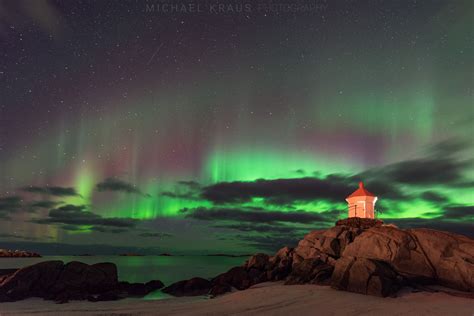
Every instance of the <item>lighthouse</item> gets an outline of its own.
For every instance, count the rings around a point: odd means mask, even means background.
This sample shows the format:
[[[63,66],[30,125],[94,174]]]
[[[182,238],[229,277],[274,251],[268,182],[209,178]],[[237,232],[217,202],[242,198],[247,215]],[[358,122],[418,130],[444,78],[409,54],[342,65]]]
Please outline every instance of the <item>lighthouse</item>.
[[[347,197],[346,200],[348,204],[348,217],[371,218],[373,219],[374,217],[375,204],[378,198],[372,193],[365,189],[363,182],[359,182],[359,188]]]

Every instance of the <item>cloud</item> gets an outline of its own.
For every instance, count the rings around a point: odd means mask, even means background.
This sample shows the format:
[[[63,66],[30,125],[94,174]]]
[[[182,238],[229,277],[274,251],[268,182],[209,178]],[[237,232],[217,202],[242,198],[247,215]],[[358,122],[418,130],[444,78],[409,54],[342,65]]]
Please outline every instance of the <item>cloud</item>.
[[[195,181],[177,181],[177,187],[172,191],[165,191],[160,193],[161,196],[163,196],[175,199],[186,200],[201,200],[203,199],[199,196],[200,194],[201,187],[199,183]]]
[[[40,238],[36,238],[28,236],[17,235],[13,234],[9,234],[1,233],[0,236],[0,238],[4,238],[17,239],[31,241],[37,240]]]
[[[463,172],[468,165],[468,163],[449,158],[440,158],[438,159],[428,158],[419,159],[401,162],[389,166],[381,170],[386,178],[401,183],[415,185],[427,185],[448,184],[458,182],[463,179]]]
[[[52,201],[46,200],[42,200],[44,201],[35,201],[30,203],[29,206],[32,208],[39,208],[50,209],[58,205],[59,204],[61,204],[61,202]]]
[[[264,204],[280,205],[286,209],[298,208],[298,202],[325,201],[329,203],[344,203],[344,198],[355,190],[359,181],[363,182],[385,201],[394,202],[404,202],[418,198],[434,203],[446,203],[450,201],[435,191],[423,193],[420,197],[415,194],[416,190],[410,190],[411,186],[418,188],[421,186],[452,187],[472,188],[474,181],[465,178],[466,171],[474,166],[473,160],[462,160],[457,157],[470,145],[462,141],[452,139],[441,142],[430,148],[424,157],[399,162],[367,170],[354,175],[346,174],[332,174],[324,177],[317,173],[312,177],[266,180],[222,182],[202,187],[195,187],[200,193],[190,192],[164,192],[162,195],[180,199],[202,199],[211,202],[216,205],[228,205],[251,204],[254,198],[263,199]]]
[[[18,196],[8,196],[10,197],[0,198],[0,218],[9,218],[8,214],[14,213],[22,211],[29,212],[35,212],[39,208],[51,208],[57,206],[61,202],[49,201],[47,200],[41,201],[25,202],[22,197]]]
[[[50,187],[48,186],[44,187],[35,186],[31,186],[27,187],[21,188],[22,191],[30,193],[48,195],[61,197],[74,196],[79,196],[81,195],[76,192],[75,188],[69,187],[64,187],[54,186]]]
[[[386,183],[420,186],[425,185],[464,186],[472,182],[465,179],[465,171],[474,167],[473,159],[460,159],[459,157],[464,150],[470,148],[471,143],[457,139],[449,139],[431,146],[425,156],[420,158],[403,161],[377,168],[371,169],[359,174],[359,177],[377,180]]]
[[[435,144],[430,147],[428,153],[435,157],[444,157],[449,156],[456,155],[462,152],[471,146],[472,146],[472,141],[458,139],[454,138],[450,138],[439,142]]]
[[[443,217],[447,219],[465,220],[470,221],[474,221],[474,205],[457,205],[453,206],[450,206],[445,208]]]
[[[124,233],[129,231],[128,229],[120,228],[113,228],[102,226],[93,226],[91,229],[91,230],[103,233],[108,233],[117,234]]]
[[[18,211],[22,206],[22,198],[19,196],[10,196],[8,197],[0,198],[0,212],[11,213]]]
[[[200,199],[197,195],[196,197],[196,193],[190,192],[180,193],[168,191],[165,191],[160,193],[161,196],[167,197],[175,199],[188,200],[200,200]]]
[[[283,236],[263,235],[239,235],[235,236],[238,240],[243,241],[245,245],[257,248],[257,249],[267,251],[273,253],[279,249],[285,246],[293,247],[296,246],[303,236],[295,235]]]
[[[328,219],[321,214],[302,211],[291,211],[287,212],[277,211],[272,211],[256,208],[239,209],[235,208],[211,208],[199,207],[192,209],[183,209],[182,212],[185,213],[187,218],[210,221],[217,221],[221,220],[228,221],[249,222],[266,223],[286,222],[297,223],[301,223],[324,222]]]
[[[349,185],[348,181],[339,177],[335,177],[328,179],[322,179],[306,177],[305,178],[266,180],[260,179],[255,181],[243,182],[239,181],[218,183],[203,188],[202,197],[217,204],[228,203],[240,203],[249,202],[256,197],[266,199],[268,203],[283,204],[290,203],[297,201],[327,200],[339,202],[354,190],[354,186]]]
[[[101,226],[112,227],[131,228],[135,226],[138,221],[130,218],[105,218],[97,214],[85,210],[87,206],[83,205],[71,205],[69,204],[58,208],[50,210],[48,217],[45,218],[32,220],[32,222],[40,224],[60,224],[80,226]]]
[[[19,196],[10,196],[8,197],[0,198],[0,220],[9,220],[11,219],[10,214],[20,211],[22,208],[22,198]]]
[[[150,238],[168,238],[173,236],[173,235],[168,233],[154,232],[143,232],[145,233],[141,233],[137,236],[143,237]]]
[[[310,229],[315,227],[314,226],[310,228],[306,226],[304,227],[299,227],[280,225],[257,224],[251,223],[240,223],[236,224],[227,224],[214,225],[213,228],[226,229],[235,230],[245,232],[269,233],[278,233],[283,234],[294,233],[298,231],[303,231],[307,232],[309,228]]]
[[[200,182],[198,182],[191,180],[182,180],[177,182],[178,186],[179,185],[188,187],[192,189],[199,189],[201,187],[199,183]]]
[[[133,194],[142,195],[140,196],[150,197],[150,195],[144,193],[135,186],[129,183],[119,179],[113,178],[107,178],[102,182],[97,184],[96,188],[100,192],[110,191],[115,192],[123,192]]]

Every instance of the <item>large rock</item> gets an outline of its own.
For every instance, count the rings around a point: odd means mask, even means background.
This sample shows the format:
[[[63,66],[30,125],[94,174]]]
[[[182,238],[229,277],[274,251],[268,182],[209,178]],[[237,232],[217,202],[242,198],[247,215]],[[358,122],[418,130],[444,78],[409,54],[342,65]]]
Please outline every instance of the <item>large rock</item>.
[[[0,277],[5,277],[11,275],[17,271],[19,269],[0,269]]]
[[[339,258],[341,254],[344,250],[355,238],[364,231],[361,228],[339,225],[326,230],[313,231],[306,235],[303,240],[300,241],[294,251],[293,264],[296,264],[305,259],[318,259],[329,264],[334,265],[335,263],[335,259]]]
[[[65,265],[62,261],[46,261],[20,269],[3,279],[0,285],[0,301],[14,301],[32,297],[39,297],[60,302],[66,302],[70,300],[108,300],[122,298],[130,295],[131,291],[120,286],[117,277],[117,267],[112,263],[100,263],[92,265],[88,265],[80,262],[71,262]],[[157,281],[153,281],[146,284],[139,284],[142,288],[138,294],[142,296],[147,294],[154,290],[163,286],[161,282]]]
[[[5,301],[15,301],[35,296],[40,297],[44,297],[50,293],[50,290],[55,284],[64,267],[64,263],[61,261],[47,261],[26,267],[18,270],[3,281],[0,285],[0,296]]]
[[[266,268],[267,272],[266,276],[268,280],[277,281],[285,279],[291,271],[293,261],[294,249],[287,247],[283,247],[272,257],[270,258]]]
[[[474,292],[474,240],[462,235],[429,229],[413,229],[409,231],[415,238],[418,245],[426,257],[429,264],[434,270],[437,283],[453,288],[461,290]]]
[[[234,267],[228,271],[219,275],[212,279],[212,284],[217,285],[217,284],[222,285],[228,285],[235,288],[239,290],[243,290],[258,282],[254,281],[254,282],[251,281],[251,277],[247,271],[244,267]],[[255,268],[253,271],[254,275],[252,275],[253,279],[257,279],[259,277],[256,274],[262,275],[263,273]]]
[[[331,286],[336,289],[359,293],[369,295],[380,296],[384,297],[395,294],[400,289],[400,281],[397,277],[397,274],[392,270],[388,264],[378,261],[364,258],[344,257],[337,260],[331,280]]]
[[[126,293],[128,297],[141,297],[145,296],[150,293],[163,287],[164,285],[161,281],[157,280],[153,280],[146,283],[135,283],[123,282],[119,282],[119,293]]]
[[[388,263],[398,273],[410,281],[428,283],[434,283],[465,291],[474,291],[474,240],[464,236],[451,233],[427,229],[419,229],[403,230],[391,227],[375,227],[366,231],[355,239],[353,243],[347,246],[343,253],[344,256],[372,259]]]
[[[290,285],[293,284],[315,284],[326,285],[330,283],[330,280],[334,267],[318,259],[306,259],[299,263],[293,266],[293,268],[285,283]]]
[[[286,284],[330,284],[337,289],[378,296],[394,295],[403,284],[433,283],[465,291],[474,291],[474,240],[464,236],[426,229],[402,230],[393,225],[385,225],[382,221],[374,219],[350,218],[336,222],[336,226],[325,230],[312,231],[301,240],[296,248],[283,247],[272,258],[264,254],[255,254],[243,266],[233,268],[211,280],[210,295],[218,295],[231,291],[232,289],[243,290],[257,283],[268,281],[286,280]]]
[[[254,268],[259,270],[263,270],[266,267],[270,257],[266,254],[261,253],[257,253],[249,258],[245,264],[245,268],[249,269]]]
[[[61,301],[76,300],[81,300],[85,299],[90,295],[95,295],[111,291],[117,289],[118,283],[116,266],[112,263],[102,263],[90,265],[80,262],[74,261],[68,263],[62,268],[61,272],[51,287],[46,290],[48,294],[44,297]]]
[[[208,294],[213,284],[208,280],[201,278],[197,277],[187,280],[185,280],[174,283],[167,287],[162,290],[163,292],[171,295],[180,297],[181,296],[197,296],[204,295]]]

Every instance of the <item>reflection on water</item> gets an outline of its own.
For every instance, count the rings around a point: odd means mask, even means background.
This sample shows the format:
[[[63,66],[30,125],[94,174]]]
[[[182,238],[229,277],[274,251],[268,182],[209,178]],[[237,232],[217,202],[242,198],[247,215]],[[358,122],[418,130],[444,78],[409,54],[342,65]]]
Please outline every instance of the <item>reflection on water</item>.
[[[54,260],[60,260],[65,262],[78,261],[90,264],[102,262],[111,262],[117,265],[118,270],[119,280],[131,282],[145,282],[156,279],[161,280],[166,286],[177,281],[191,278],[196,276],[206,278],[214,277],[218,274],[226,271],[232,267],[243,264],[247,257],[225,257],[203,256],[139,256],[135,257],[115,256],[46,256],[42,258],[0,258],[0,269],[15,268],[19,268],[43,261]],[[149,294],[145,299],[161,299],[169,296],[159,291]]]

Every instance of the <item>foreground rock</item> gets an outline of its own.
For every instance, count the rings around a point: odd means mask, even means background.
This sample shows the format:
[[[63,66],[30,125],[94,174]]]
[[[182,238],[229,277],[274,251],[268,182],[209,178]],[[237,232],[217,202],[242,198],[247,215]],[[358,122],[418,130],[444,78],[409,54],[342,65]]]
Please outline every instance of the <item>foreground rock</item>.
[[[469,291],[474,292],[474,241],[468,237],[451,233],[427,229],[416,229],[402,230],[390,227],[379,227],[368,230],[347,247],[342,256],[354,256],[376,260],[389,263],[398,274],[408,281],[425,284],[437,284],[463,291]]]
[[[180,297],[181,296],[195,296],[206,295],[210,291],[211,287],[211,282],[205,279],[196,277],[189,280],[180,281],[173,284],[163,289],[162,291],[169,294]]]
[[[382,297],[394,296],[402,286],[409,285],[417,287],[425,285],[439,285],[462,291],[474,292],[474,240],[465,236],[452,233],[426,229],[416,229],[402,230],[393,225],[385,225],[379,220],[355,218],[337,221],[336,226],[325,230],[312,231],[301,240],[296,248],[283,247],[273,256],[262,254],[253,255],[243,266],[234,268],[210,280],[203,280],[198,292],[193,280],[182,281],[170,286],[169,294],[182,296],[209,294],[213,296],[236,290],[243,290],[260,282],[285,280],[285,284],[311,284],[330,285],[335,289]]]
[[[20,269],[10,275],[4,276],[0,281],[0,302],[12,301],[16,301],[32,297],[38,297],[63,303],[72,300],[88,300],[92,301],[115,300],[130,296],[143,296],[164,286],[160,281],[152,281],[145,284],[136,283],[118,282],[116,265],[112,263],[101,263],[90,265],[76,261],[65,264],[61,261],[46,261]]]
[[[352,257],[343,257],[336,262],[331,282],[331,286],[336,289],[376,296],[380,296],[384,297],[395,294],[401,288],[401,279],[397,278],[397,273],[387,264],[383,262],[369,259]]]
[[[33,252],[24,251],[18,250],[14,250],[0,249],[0,258],[3,257],[41,257],[41,255],[37,253]]]

